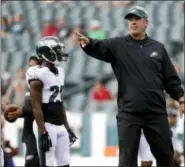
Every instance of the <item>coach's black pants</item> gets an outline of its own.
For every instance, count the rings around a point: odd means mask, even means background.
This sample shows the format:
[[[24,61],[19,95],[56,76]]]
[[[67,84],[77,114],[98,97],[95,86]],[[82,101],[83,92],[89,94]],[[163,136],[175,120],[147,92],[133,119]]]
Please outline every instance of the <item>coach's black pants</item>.
[[[137,160],[139,144],[140,140],[141,128],[143,128],[144,134],[150,146],[152,152],[157,162],[157,166],[163,167],[166,166],[172,166],[174,165],[173,160],[173,148],[171,139],[170,134],[170,128],[168,122],[167,115],[158,114],[140,113],[135,114],[129,113],[119,113],[117,116],[118,135],[119,141],[119,166],[128,167],[138,167]]]

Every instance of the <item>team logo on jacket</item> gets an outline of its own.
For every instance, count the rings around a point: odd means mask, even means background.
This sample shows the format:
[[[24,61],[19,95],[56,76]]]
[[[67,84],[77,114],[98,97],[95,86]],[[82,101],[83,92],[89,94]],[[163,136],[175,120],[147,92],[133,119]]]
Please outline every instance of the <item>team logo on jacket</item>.
[[[150,55],[150,57],[154,57],[158,56],[158,52],[152,52]]]

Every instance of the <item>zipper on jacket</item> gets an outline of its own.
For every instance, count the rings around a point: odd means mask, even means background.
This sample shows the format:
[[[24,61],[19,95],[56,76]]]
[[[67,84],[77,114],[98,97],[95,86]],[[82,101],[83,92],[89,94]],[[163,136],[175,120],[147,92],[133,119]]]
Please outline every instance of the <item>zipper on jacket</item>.
[[[140,45],[140,56],[142,56],[142,51],[143,45]]]

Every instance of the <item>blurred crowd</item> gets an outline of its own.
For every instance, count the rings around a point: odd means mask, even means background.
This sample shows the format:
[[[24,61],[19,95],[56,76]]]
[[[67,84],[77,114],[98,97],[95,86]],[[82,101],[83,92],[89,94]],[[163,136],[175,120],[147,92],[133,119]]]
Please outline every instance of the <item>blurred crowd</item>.
[[[72,43],[69,52],[79,46],[75,36],[74,32],[77,31],[92,38],[100,39],[104,39],[108,37],[107,32],[102,28],[100,20],[95,19],[87,20],[88,24],[82,22],[78,23],[74,26],[67,22],[63,15],[59,20],[47,19],[44,24],[41,32],[38,38],[46,36],[58,36],[60,40],[67,43],[69,39]],[[12,76],[10,72],[6,72],[1,75],[1,89],[2,99],[3,103],[14,103],[20,106],[22,106],[24,102],[24,96],[27,89],[27,84],[25,80],[25,69],[19,68],[16,72],[16,76]],[[167,107],[169,118],[169,122],[172,130],[174,134],[173,141],[175,149],[175,156],[179,159],[179,155],[183,153],[182,144],[184,134],[179,126],[184,126],[179,124],[178,105],[173,99],[167,98]],[[25,23],[24,16],[18,12],[14,17],[1,16],[1,38],[7,38],[11,35],[21,35],[25,33],[31,34],[29,29]],[[111,93],[111,90],[107,86],[105,81],[99,80],[92,89],[91,100],[99,104],[97,109],[100,111],[101,109],[101,104],[106,102],[115,100],[117,97]],[[102,8],[108,5],[114,7],[129,7],[135,2],[131,1],[96,1],[96,3]],[[42,1],[43,4],[48,5],[52,3],[62,3],[70,5],[75,5],[78,1],[60,1],[57,0],[53,1]],[[183,44],[173,41],[172,42],[172,49],[173,55],[177,55]],[[184,73],[183,69],[180,64],[175,64],[176,70],[183,84],[184,84]],[[18,154],[16,148],[12,148],[10,143],[6,140],[4,143],[7,148],[10,148],[8,152],[12,155]],[[1,117],[1,129],[4,126],[3,117]],[[5,3],[6,1],[2,2]],[[184,4],[183,9],[184,11]]]
[[[10,35],[13,34],[17,35],[21,35],[26,32],[27,32],[27,30],[23,17],[20,13],[17,13],[14,17],[10,17],[2,16],[1,19],[1,38],[6,38]]]

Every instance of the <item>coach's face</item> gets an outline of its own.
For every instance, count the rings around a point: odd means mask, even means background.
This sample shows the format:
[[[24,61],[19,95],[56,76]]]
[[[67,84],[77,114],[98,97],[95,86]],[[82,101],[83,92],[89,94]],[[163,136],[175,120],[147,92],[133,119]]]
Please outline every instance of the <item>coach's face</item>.
[[[142,18],[134,15],[132,16],[128,19],[128,23],[129,33],[134,36],[139,36],[141,34],[145,33],[146,29],[148,25],[148,20],[144,18]]]

